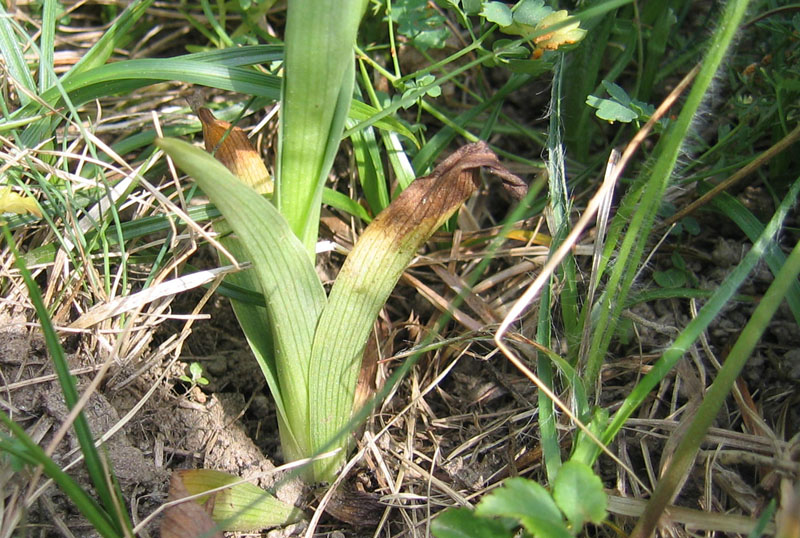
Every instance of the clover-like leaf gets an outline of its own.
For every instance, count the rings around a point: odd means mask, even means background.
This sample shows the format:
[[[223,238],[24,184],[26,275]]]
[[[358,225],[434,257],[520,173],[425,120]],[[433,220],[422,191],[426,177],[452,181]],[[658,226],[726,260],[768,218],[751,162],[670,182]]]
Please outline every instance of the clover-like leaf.
[[[679,288],[684,286],[687,281],[687,276],[685,272],[675,267],[672,267],[663,271],[653,271],[653,279],[660,287],[669,289],[672,288]]]
[[[580,529],[585,522],[600,523],[606,518],[607,497],[601,479],[592,471],[591,467],[581,462],[571,460],[562,465],[553,484],[553,499],[575,529]]]
[[[571,534],[564,521],[561,512],[548,491],[536,482],[521,478],[513,478],[505,481],[502,487],[483,498],[476,508],[476,514],[484,516],[507,517],[517,519],[527,531],[535,536],[545,538],[571,538]]]
[[[404,0],[396,3],[392,6],[391,17],[394,22],[398,23],[398,31],[410,39],[414,46],[424,51],[430,48],[442,48],[449,34],[449,30],[444,24],[444,17],[429,6],[427,0]]]
[[[603,79],[602,84],[610,97],[610,100],[590,95],[585,103],[597,109],[596,116],[610,122],[619,121],[624,123],[628,123],[636,119],[643,120],[649,119],[655,111],[655,107],[647,103],[631,98],[623,88],[616,84]]]
[[[624,123],[629,123],[639,116],[637,112],[615,100],[600,98],[593,95],[589,95],[586,100],[586,104],[596,109],[596,116],[611,123],[618,121]]]
[[[544,0],[525,0],[519,4],[513,15],[514,22],[522,25],[526,25],[532,28],[542,20],[553,12],[553,9],[545,5]]]
[[[496,1],[485,2],[481,14],[487,21],[498,24],[501,27],[506,27],[512,24],[513,20],[513,15],[509,7],[505,3]]]
[[[449,509],[438,515],[431,525],[431,531],[436,538],[509,538],[513,535],[510,530],[505,528],[503,524],[496,520],[476,515],[473,511],[465,508]]]

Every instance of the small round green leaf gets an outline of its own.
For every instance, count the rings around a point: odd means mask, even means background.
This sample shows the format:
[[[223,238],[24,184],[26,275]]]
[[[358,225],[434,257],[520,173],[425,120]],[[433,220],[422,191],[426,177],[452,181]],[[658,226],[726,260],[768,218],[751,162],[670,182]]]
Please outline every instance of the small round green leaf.
[[[603,80],[602,83],[609,95],[613,100],[624,106],[629,106],[632,102],[630,97],[624,89],[620,86],[612,82],[606,81],[608,80]]]
[[[431,531],[436,538],[503,538],[512,536],[512,532],[504,527],[500,522],[491,519],[479,517],[471,510],[464,508],[446,510],[434,519],[431,525]]]
[[[522,25],[534,26],[547,16],[553,12],[553,9],[545,5],[544,0],[523,0],[517,7],[513,15],[514,21]]]
[[[700,225],[696,219],[692,217],[686,217],[680,221],[683,225],[686,231],[693,236],[697,236],[701,231]]]
[[[631,109],[615,101],[607,99],[599,98],[590,94],[586,99],[586,104],[597,109],[596,116],[610,122],[619,121],[625,123],[629,123],[638,117],[637,113]]]
[[[606,518],[607,497],[601,480],[588,465],[575,461],[567,461],[560,469],[553,485],[553,497],[558,506],[573,526],[573,530],[578,530],[585,522],[600,523]]]
[[[672,263],[674,267],[682,271],[687,271],[687,265],[685,261],[678,251],[674,251],[670,257]]]
[[[484,4],[481,15],[487,19],[487,21],[495,23],[502,27],[511,25],[513,21],[513,16],[509,7],[502,2],[492,1]]]
[[[548,491],[543,487],[534,481],[521,478],[513,478],[505,481],[502,487],[483,498],[476,508],[476,514],[484,516],[507,517],[519,520],[526,530],[535,536],[550,538],[569,538],[571,535],[564,522],[561,512]]]
[[[684,286],[687,280],[685,272],[677,268],[673,267],[665,271],[657,271],[653,273],[653,278],[657,284],[663,288],[679,288]]]

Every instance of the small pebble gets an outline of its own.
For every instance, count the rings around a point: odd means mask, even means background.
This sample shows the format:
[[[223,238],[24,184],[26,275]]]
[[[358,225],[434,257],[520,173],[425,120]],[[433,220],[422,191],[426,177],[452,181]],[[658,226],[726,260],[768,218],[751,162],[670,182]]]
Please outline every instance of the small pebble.
[[[731,242],[722,239],[718,241],[712,253],[712,259],[714,263],[721,267],[728,267],[735,264],[739,261],[740,253],[733,245]]]
[[[784,354],[783,358],[786,362],[787,372],[787,376],[794,381],[800,381],[800,349],[793,349]]]
[[[269,399],[266,395],[260,394],[254,397],[250,405],[249,411],[256,417],[263,417],[268,415],[270,407],[270,403]]]
[[[227,370],[227,362],[225,357],[220,356],[206,362],[205,365],[206,370],[212,375],[216,376],[220,376],[224,374]]]
[[[201,404],[203,404],[207,401],[207,397],[205,393],[201,390],[199,386],[194,386],[191,391],[191,399]]]

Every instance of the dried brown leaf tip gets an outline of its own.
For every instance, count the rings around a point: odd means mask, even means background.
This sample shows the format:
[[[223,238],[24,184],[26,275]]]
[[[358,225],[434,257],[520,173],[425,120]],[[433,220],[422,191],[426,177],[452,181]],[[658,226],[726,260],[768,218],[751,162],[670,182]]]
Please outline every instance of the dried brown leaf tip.
[[[527,184],[520,178],[511,172],[504,166],[500,162],[496,155],[485,142],[481,141],[461,147],[459,151],[467,149],[468,151],[463,157],[467,159],[466,166],[472,166],[485,169],[502,180],[503,188],[517,200],[521,200],[527,194],[528,188]]]
[[[203,507],[194,501],[187,501],[170,507],[166,509],[161,525],[161,538],[183,538],[201,536],[206,536],[210,538],[222,538],[223,534],[219,531],[210,514],[213,510],[213,497]],[[174,473],[171,479],[168,500],[172,501],[181,499],[190,496],[178,472]]]
[[[273,183],[268,171],[261,157],[250,143],[245,132],[241,128],[233,126],[226,121],[218,120],[208,108],[202,107],[196,111],[202,123],[205,146],[206,150],[211,153],[235,175],[245,183],[261,194],[271,194],[273,189]]]
[[[482,167],[502,180],[504,187],[514,198],[521,199],[527,191],[527,186],[524,181],[512,173],[501,164],[496,155],[485,142],[480,141],[462,146],[437,166],[431,174],[417,179],[382,213],[376,218],[375,225],[383,220],[383,225],[397,233],[400,238],[414,231],[428,235],[437,229],[475,190],[480,183],[479,172]]]

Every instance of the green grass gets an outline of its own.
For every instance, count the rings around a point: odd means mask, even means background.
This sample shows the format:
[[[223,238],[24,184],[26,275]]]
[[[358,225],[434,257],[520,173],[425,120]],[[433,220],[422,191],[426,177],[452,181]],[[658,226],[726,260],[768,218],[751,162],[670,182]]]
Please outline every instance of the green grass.
[[[370,408],[391,415],[421,393],[402,425],[387,428],[387,453],[398,454],[405,437],[432,474],[456,445],[475,443],[473,465],[487,457],[480,443],[492,441],[511,454],[541,446],[541,467],[524,474],[549,489],[567,462],[580,461],[629,488],[624,495],[652,498],[635,532],[647,535],[685,475],[714,417],[724,408],[731,431],[744,429],[731,387],[752,354],[781,358],[786,351],[768,329],[773,315],[795,329],[800,322],[800,292],[796,263],[797,221],[791,217],[800,179],[791,148],[772,150],[794,135],[798,116],[798,24],[792,11],[767,0],[728,3],[595,1],[571,11],[588,33],[582,42],[533,60],[531,40],[545,33],[529,24],[510,31],[505,16],[524,24],[539,5],[531,1],[508,12],[499,3],[398,0],[322,8],[309,2],[288,24],[285,7],[268,2],[187,2],[168,19],[147,0],[126,7],[70,12],[53,0],[16,8],[0,7],[0,38],[6,98],[0,103],[0,186],[38,201],[44,216],[5,214],[4,259],[3,292],[42,333],[67,404],[93,488],[81,486],[30,435],[26,418],[2,411],[0,470],[13,476],[40,466],[103,537],[130,535],[129,507],[102,452],[92,448],[102,432],[90,431],[62,348],[103,349],[102,361],[143,355],[164,306],[153,303],[110,318],[69,340],[64,328],[98,305],[139,292],[208,264],[196,251],[226,246],[240,262],[254,254],[208,232],[221,215],[241,211],[245,194],[226,205],[212,187],[173,174],[154,142],[159,135],[199,141],[200,125],[183,97],[202,87],[216,116],[250,126],[281,101],[280,123],[266,126],[268,168],[276,174],[276,194],[249,217],[253,237],[236,226],[238,239],[259,244],[275,271],[240,273],[215,288],[241,311],[260,312],[246,331],[259,363],[276,401],[285,458],[294,459],[326,451],[332,437],[348,438],[362,426]],[[325,361],[335,345],[313,335],[328,297],[313,264],[322,215],[342,224],[335,239],[349,246],[401,191],[464,143],[486,139],[504,163],[531,182],[547,171],[546,185],[517,206],[503,199],[491,181],[423,248],[410,273],[439,312],[420,307],[416,291],[404,284],[382,310],[383,298],[368,309],[383,312],[377,325],[364,317],[365,332],[338,327],[341,314],[327,313],[328,333],[356,357],[345,371]],[[698,65],[696,77],[636,149],[616,182],[608,220],[592,220],[576,246],[546,276],[535,300],[527,297],[502,331],[508,350],[542,385],[535,395],[516,388],[525,378],[488,339],[538,274],[539,268],[494,283],[494,276],[542,253],[504,234],[541,225],[552,255],[565,241],[601,184],[610,150],[625,147],[682,78]],[[402,363],[382,360],[380,370],[388,380],[363,412],[352,410],[350,387],[341,395],[313,376],[322,371],[354,384],[366,332],[378,338],[378,349],[427,350]],[[507,396],[481,405],[460,401],[458,380],[488,377],[482,366],[460,357],[451,376],[436,382],[440,360],[463,353],[487,357]],[[482,421],[440,429],[449,418],[502,411],[536,412],[536,421],[503,441]],[[648,449],[629,443],[633,417],[657,419],[676,450],[672,464],[658,468],[662,445],[642,438]],[[696,419],[671,430],[690,401],[680,390],[686,362],[705,383],[706,399]],[[784,393],[751,387],[765,423],[782,443]],[[663,221],[742,169],[749,175],[666,230]],[[65,42],[65,25],[108,26],[100,38],[85,36],[78,60],[64,67],[58,56],[75,50],[75,40]],[[748,248],[721,273],[711,254],[721,236]],[[338,403],[335,422],[291,396],[310,390]],[[424,497],[437,494],[397,470],[388,458],[396,491]],[[715,331],[733,310],[738,323],[725,361]],[[24,520],[24,504],[5,499],[3,536]],[[630,313],[661,314],[674,331],[655,335]],[[319,476],[332,481],[353,443],[345,441],[334,463],[316,463]],[[275,362],[271,349],[309,358],[299,374]],[[160,41],[168,30],[147,34],[160,20],[189,37]],[[178,361],[193,320],[167,348]],[[697,509],[698,492],[690,481],[679,502]],[[634,450],[616,463],[584,432],[583,425],[615,455]],[[633,521],[612,512],[608,520],[629,532]],[[300,339],[271,325],[277,321],[308,333]],[[458,320],[477,319],[483,333],[474,335]],[[123,55],[143,39],[147,57]],[[444,282],[429,265],[444,269],[460,283]],[[196,177],[211,165],[197,165],[178,163]],[[742,464],[731,470],[751,478],[759,470]],[[780,374],[767,369],[766,376],[784,387]],[[763,259],[769,276],[753,277]],[[283,284],[274,296],[267,288],[270,281]],[[330,258],[338,271],[344,260],[337,253]],[[421,438],[418,420],[432,430]],[[348,344],[341,330],[360,341]],[[312,432],[297,433],[305,420]],[[597,115],[618,114],[612,123]],[[396,329],[408,320],[412,331]]]

